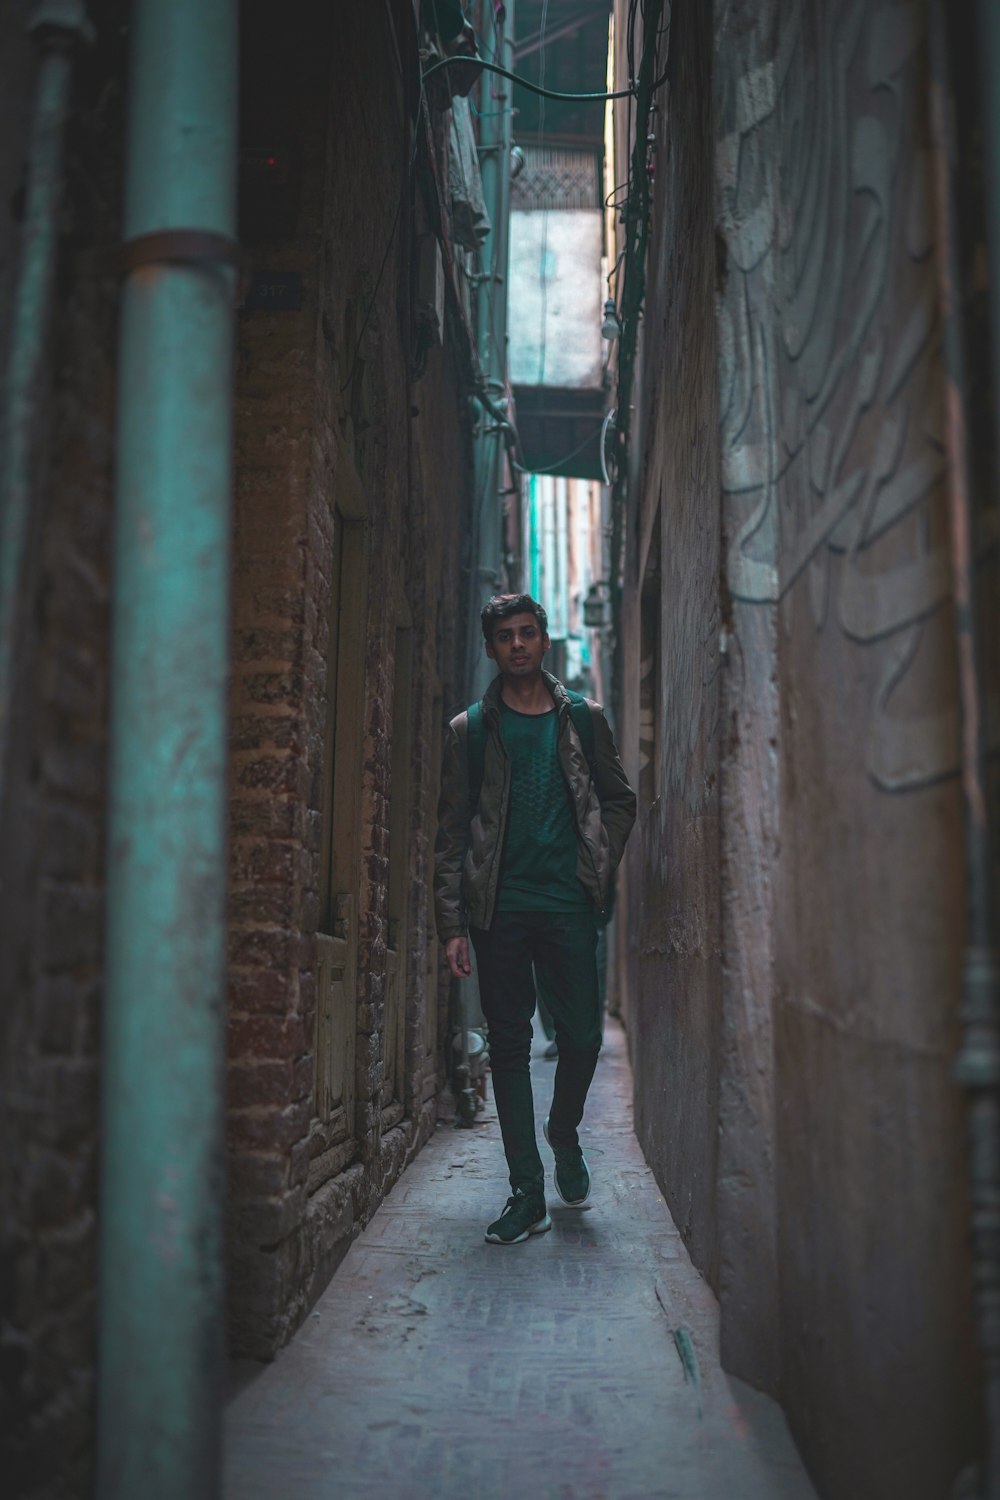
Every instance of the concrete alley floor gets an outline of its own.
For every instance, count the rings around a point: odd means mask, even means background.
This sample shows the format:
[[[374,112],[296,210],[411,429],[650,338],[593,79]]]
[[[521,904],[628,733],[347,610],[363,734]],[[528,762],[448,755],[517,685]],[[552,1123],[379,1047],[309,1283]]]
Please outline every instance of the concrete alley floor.
[[[610,1022],[582,1136],[594,1180],[592,1199],[584,1210],[565,1209],[551,1192],[552,1231],[511,1248],[484,1243],[484,1226],[498,1214],[509,1191],[492,1103],[472,1131],[441,1126],[353,1246],[324,1296],[288,1349],[270,1366],[238,1366],[226,1427],[227,1500],[337,1500],[378,1496],[382,1500],[510,1500],[667,1500],[816,1500],[777,1405],[721,1371],[718,1361],[718,1315],[714,1295],[693,1268],[631,1129],[631,1077],[623,1033]],[[532,1062],[539,1122],[547,1111],[554,1065],[539,1058]]]

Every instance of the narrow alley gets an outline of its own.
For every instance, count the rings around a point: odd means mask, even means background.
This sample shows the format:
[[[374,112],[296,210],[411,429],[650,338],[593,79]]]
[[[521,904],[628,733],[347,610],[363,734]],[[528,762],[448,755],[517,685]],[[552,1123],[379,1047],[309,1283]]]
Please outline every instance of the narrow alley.
[[[4,0],[0,24],[0,1484],[16,1500],[536,1500],[1000,1500],[1000,0],[266,0]]]
[[[376,1213],[297,1336],[271,1365],[238,1364],[226,1422],[226,1496],[233,1500],[387,1497],[420,1500],[466,1495],[491,1500],[520,1496],[565,1500],[811,1500],[814,1495],[777,1404],[719,1368],[717,1299],[693,1266],[633,1134],[630,1071],[622,1028],[610,1024],[582,1136],[595,1178],[594,1197],[583,1210],[552,1206],[552,1231],[516,1248],[484,1246],[480,1220],[506,1191],[494,1109],[488,1107],[471,1131],[443,1124]],[[552,1070],[539,1032],[534,1064],[539,1129],[546,1110]]]

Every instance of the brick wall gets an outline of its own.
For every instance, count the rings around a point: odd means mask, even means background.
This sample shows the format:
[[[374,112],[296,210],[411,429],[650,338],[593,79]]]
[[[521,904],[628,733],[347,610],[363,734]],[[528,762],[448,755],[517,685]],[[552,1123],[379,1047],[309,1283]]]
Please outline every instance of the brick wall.
[[[428,222],[424,190],[409,173],[407,112],[399,60],[415,65],[413,35],[392,32],[388,11],[370,22],[317,3],[301,8],[294,27],[275,27],[272,6],[243,6],[245,140],[292,148],[297,204],[287,198],[275,223],[245,227],[247,289],[254,270],[296,271],[302,278],[301,310],[239,317],[231,749],[231,943],[228,1098],[232,1331],[234,1350],[269,1355],[297,1324],[356,1232],[433,1126],[445,998],[426,921],[439,722],[458,708],[465,581],[461,571],[471,454],[456,342],[430,354],[420,380],[411,368],[410,272],[415,224]],[[127,9],[119,0],[90,0],[98,42],[81,60],[70,132],[53,328],[39,417],[32,539],[24,593],[13,754],[0,811],[0,1102],[0,1375],[4,1481],[27,1500],[86,1495],[92,1483],[96,1314],[96,1240],[113,428]],[[332,554],[338,512],[354,516],[367,505],[368,609],[357,629],[363,685],[358,962],[355,1144],[320,1192],[307,1191],[315,1066],[314,1047]],[[407,878],[409,886],[403,1095],[392,1112],[381,1109],[388,833],[396,620],[405,602],[412,629],[412,709]],[[19,1],[0,16],[0,312],[10,306],[34,57],[22,30],[29,6]]]
[[[289,144],[301,165],[298,212],[249,240],[251,268],[298,272],[304,292],[300,311],[241,315],[238,344],[236,565],[234,613],[230,1067],[231,1305],[236,1350],[266,1358],[288,1337],[396,1176],[432,1128],[439,1075],[438,976],[428,930],[429,857],[436,797],[436,721],[456,707],[463,587],[459,571],[470,470],[469,441],[455,346],[432,352],[419,382],[412,367],[411,275],[413,235],[427,218],[419,172],[411,173],[410,127],[394,51],[409,38],[349,13],[332,26],[328,7],[313,6],[304,32],[275,41],[266,7],[248,18],[245,33],[244,136],[249,142]],[[332,562],[344,517],[365,525],[366,618],[358,623],[353,668],[361,675],[356,843],[357,976],[353,1119],[338,1171],[310,1192],[310,1159],[324,779],[332,774],[324,748]],[[393,737],[410,740],[404,1045],[403,1096],[387,1110],[382,1095],[386,1054],[388,903]],[[397,627],[410,627],[410,728],[392,723]]]
[[[0,813],[0,1129],[4,1145],[0,1184],[0,1422],[4,1487],[23,1497],[74,1497],[89,1492],[94,1388],[97,1169],[110,518],[116,283],[113,258],[119,231],[122,6],[108,2],[90,6],[99,39],[78,65],[69,132],[53,328],[37,417],[31,539],[23,579],[12,753]],[[0,141],[0,309],[8,310],[14,282],[28,122],[36,75],[33,49],[23,32],[28,5],[6,7],[0,25],[5,128]]]

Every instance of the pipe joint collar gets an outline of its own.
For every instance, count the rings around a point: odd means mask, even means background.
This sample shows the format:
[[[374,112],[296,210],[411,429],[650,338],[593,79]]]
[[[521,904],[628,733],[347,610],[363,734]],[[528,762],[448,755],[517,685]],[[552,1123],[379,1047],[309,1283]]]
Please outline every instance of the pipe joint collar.
[[[81,44],[92,45],[95,40],[95,30],[89,19],[83,0],[39,0],[27,22],[27,31],[43,50],[71,44]]]
[[[123,273],[127,274],[144,266],[165,263],[197,265],[212,268],[222,265],[239,265],[239,245],[229,236],[201,229],[173,228],[154,231],[130,238],[123,243],[120,253],[120,266]]]

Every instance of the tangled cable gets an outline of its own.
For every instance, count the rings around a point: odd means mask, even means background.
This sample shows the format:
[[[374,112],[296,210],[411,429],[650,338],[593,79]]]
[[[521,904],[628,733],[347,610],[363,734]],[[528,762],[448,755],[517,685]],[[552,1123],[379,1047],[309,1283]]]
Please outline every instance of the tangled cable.
[[[637,86],[611,93],[564,93],[545,89],[514,73],[484,59],[460,55],[439,60],[430,66],[422,75],[424,82],[441,70],[456,64],[466,65],[474,61],[484,70],[501,76],[543,98],[566,102],[605,101],[633,96]]]

